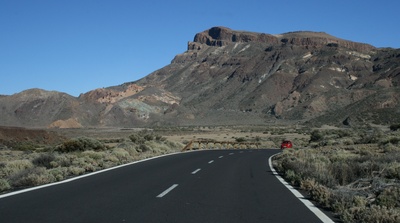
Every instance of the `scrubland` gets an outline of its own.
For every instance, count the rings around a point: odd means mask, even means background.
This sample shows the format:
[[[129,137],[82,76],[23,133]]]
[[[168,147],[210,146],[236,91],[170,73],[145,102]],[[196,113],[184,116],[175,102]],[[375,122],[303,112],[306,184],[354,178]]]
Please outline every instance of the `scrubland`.
[[[178,152],[191,140],[208,139],[219,141],[255,141],[261,143],[262,148],[278,148],[282,140],[287,139],[292,140],[295,148],[284,150],[273,159],[273,165],[285,179],[300,190],[320,207],[332,212],[344,222],[400,222],[400,135],[399,126],[393,126],[389,128],[380,128],[368,126],[357,128],[325,128],[313,129],[301,126],[293,128],[259,126],[245,127],[184,127],[160,128],[153,131],[147,130],[136,131],[125,130],[121,132],[110,133],[105,132],[102,137],[98,137],[99,130],[94,130],[85,137],[73,137],[71,133],[66,141],[56,146],[22,146],[0,148],[0,193],[6,193],[15,190],[54,182],[130,162],[169,153]]]
[[[314,201],[321,207],[329,210],[336,214],[343,222],[400,222],[400,132],[391,130],[383,131],[377,128],[362,128],[358,129],[344,129],[314,130],[310,132],[310,138],[297,144],[294,149],[289,149],[274,157],[273,163],[278,172],[283,175],[285,179],[293,185],[304,191],[309,198]]]
[[[39,147],[31,146],[27,149],[4,148],[0,149],[0,193],[3,193],[24,188],[46,184],[63,180],[72,177],[131,162],[164,154],[180,151],[183,146],[181,143],[168,141],[167,139],[151,131],[144,130],[135,132],[124,138],[100,139],[85,137],[71,138],[56,146],[50,147]]]

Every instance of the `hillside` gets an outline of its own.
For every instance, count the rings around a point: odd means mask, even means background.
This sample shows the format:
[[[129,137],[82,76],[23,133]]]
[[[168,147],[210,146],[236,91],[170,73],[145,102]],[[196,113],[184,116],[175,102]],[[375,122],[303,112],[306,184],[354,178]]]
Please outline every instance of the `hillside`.
[[[28,90],[14,95],[1,97],[0,125],[33,127],[50,127],[67,128],[111,126],[129,127],[163,125],[219,125],[258,124],[294,122],[307,123],[313,125],[329,124],[336,125],[354,125],[366,123],[387,124],[400,121],[399,91],[400,73],[400,49],[384,48],[376,48],[370,45],[341,39],[325,33],[304,31],[287,33],[276,35],[233,30],[223,27],[214,27],[194,35],[194,40],[188,43],[187,51],[174,57],[170,65],[160,69],[137,81],[102,89],[96,89],[76,97],[58,92],[48,92],[37,89]]]

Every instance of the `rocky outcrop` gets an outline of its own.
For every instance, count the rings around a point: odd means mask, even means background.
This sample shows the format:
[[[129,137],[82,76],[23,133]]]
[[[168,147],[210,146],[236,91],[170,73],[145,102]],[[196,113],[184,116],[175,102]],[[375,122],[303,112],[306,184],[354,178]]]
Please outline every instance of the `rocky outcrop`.
[[[236,43],[257,42],[267,44],[279,44],[279,39],[272,35],[262,33],[258,33],[234,31],[228,28],[222,27],[214,27],[210,29],[200,33],[196,34],[194,38],[194,42],[205,44],[211,46],[224,46],[231,43]]]
[[[249,42],[266,44],[271,45],[278,45],[282,44],[291,45],[313,47],[322,47],[326,46],[333,47],[343,47],[362,52],[372,50],[376,48],[368,44],[354,42],[341,39],[334,37],[323,32],[315,32],[305,31],[291,32],[278,35],[240,31],[235,31],[225,27],[214,27],[195,35],[194,40],[195,43],[205,44],[211,46],[225,46],[232,43],[247,43]],[[188,49],[196,49],[197,44],[189,43]]]
[[[326,46],[331,47],[341,47],[351,49],[359,52],[363,52],[370,51],[376,48],[368,44],[349,41],[345,40],[335,37],[323,32],[297,31],[299,32],[291,32],[278,35],[281,42],[285,44],[288,44],[300,46],[305,46],[321,48]]]
[[[58,120],[52,123],[47,127],[50,128],[61,128],[59,129],[68,128],[81,128],[83,127],[76,119],[72,118],[65,120]]]
[[[114,103],[125,98],[132,96],[144,90],[144,87],[136,85],[137,84],[127,84],[124,89],[125,90],[116,90],[108,88],[101,88],[90,91],[84,94],[80,95],[81,100],[92,101],[96,101],[100,103],[105,103],[107,104]]]

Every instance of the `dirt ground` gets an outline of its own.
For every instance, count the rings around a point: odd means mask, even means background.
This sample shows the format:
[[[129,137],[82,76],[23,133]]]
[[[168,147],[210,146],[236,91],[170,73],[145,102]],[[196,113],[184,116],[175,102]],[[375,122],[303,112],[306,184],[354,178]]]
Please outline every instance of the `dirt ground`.
[[[16,143],[30,143],[48,145],[58,144],[66,139],[66,137],[62,135],[52,131],[48,131],[44,129],[31,129],[15,127],[0,127],[0,144],[4,144],[6,145]]]
[[[83,136],[100,140],[105,142],[110,139],[123,139],[128,140],[130,135],[137,131],[144,130],[137,128],[95,128],[63,129],[34,129],[11,127],[0,127],[0,163],[14,160],[29,159],[36,153],[56,146],[69,139]],[[184,145],[179,150],[183,149],[191,140],[206,140],[224,142],[228,141],[235,142],[237,138],[241,138],[248,142],[257,142],[261,143],[261,148],[279,148],[281,140],[286,139],[292,140],[296,146],[296,142],[300,143],[300,139],[310,137],[305,135],[294,133],[289,133],[277,134],[270,131],[266,131],[262,128],[257,129],[228,127],[208,128],[203,127],[189,128],[173,127],[175,128],[169,128],[155,129],[156,134],[160,135],[173,142],[177,142],[177,145]],[[113,147],[119,144],[111,141],[105,145]]]
[[[136,131],[144,130],[139,128],[88,128],[66,129],[41,129],[9,127],[0,127],[0,149],[6,147],[11,147],[15,144],[28,143],[35,145],[51,146],[59,144],[67,139],[84,136],[101,140],[108,139],[116,139],[127,138]],[[295,133],[274,134],[270,131],[266,131],[263,127],[254,129],[247,127],[219,127],[209,128],[205,127],[187,128],[173,127],[175,128],[160,128],[154,130],[156,133],[166,138],[170,141],[186,144],[192,140],[201,140],[230,141],[235,142],[236,138],[241,138],[247,141],[258,141],[271,147],[279,147],[275,143],[271,143],[271,139],[277,138],[282,139],[294,140],[307,137],[307,136]]]

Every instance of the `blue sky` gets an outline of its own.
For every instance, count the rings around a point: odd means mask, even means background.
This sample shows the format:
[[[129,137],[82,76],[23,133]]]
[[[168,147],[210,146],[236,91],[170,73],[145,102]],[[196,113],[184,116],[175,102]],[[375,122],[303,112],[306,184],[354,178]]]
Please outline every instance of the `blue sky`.
[[[9,95],[31,88],[60,91],[75,96],[97,88],[113,86],[139,79],[169,64],[175,55],[185,52],[188,41],[192,41],[195,34],[215,26],[224,26],[233,29],[275,34],[301,30],[326,32],[337,37],[354,41],[368,43],[377,47],[385,47],[400,48],[400,18],[398,14],[400,7],[400,1],[394,0],[339,0],[335,1],[315,0],[283,0],[279,1],[265,0],[234,0],[226,1],[204,0],[200,1],[180,0],[148,0],[144,1],[112,0],[0,0],[0,94]]]

